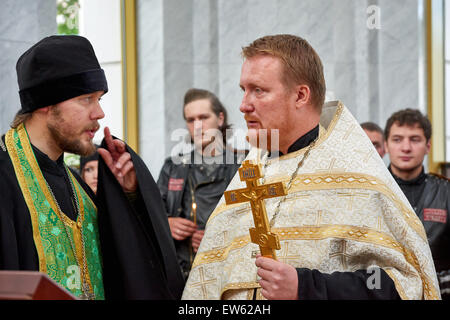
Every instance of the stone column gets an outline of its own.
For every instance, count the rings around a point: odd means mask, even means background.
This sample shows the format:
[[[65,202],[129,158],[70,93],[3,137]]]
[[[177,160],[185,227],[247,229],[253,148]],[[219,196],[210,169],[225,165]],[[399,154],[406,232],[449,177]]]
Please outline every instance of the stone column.
[[[170,155],[172,148],[181,141],[172,141],[172,133],[177,129],[185,127],[182,112],[183,95],[193,84],[193,12],[193,0],[180,1],[174,0],[137,0],[138,73],[139,101],[140,153],[156,180],[165,158]]]
[[[0,130],[1,134],[6,132],[17,111],[20,109],[20,101],[18,91],[17,78],[15,69],[16,63],[21,54],[38,41],[45,37],[56,33],[57,29],[56,18],[56,1],[52,0],[3,0],[1,4],[0,17],[0,86],[1,90],[0,109]]]
[[[426,110],[426,93],[424,43],[423,0],[301,0],[139,0],[138,4],[139,26],[139,52],[141,139],[141,154],[155,176],[159,172],[164,158],[170,155],[171,148],[178,142],[170,141],[172,130],[185,127],[181,111],[183,94],[190,87],[200,87],[215,92],[227,108],[230,122],[236,129],[247,130],[239,107],[242,97],[239,82],[242,63],[241,48],[261,36],[272,34],[288,33],[303,37],[315,48],[323,62],[328,92],[328,99],[339,99],[347,106],[359,122],[374,121],[383,127],[387,119],[394,111],[408,107]],[[376,6],[380,13],[380,28],[369,28],[367,23],[372,13],[367,11],[370,6]]]

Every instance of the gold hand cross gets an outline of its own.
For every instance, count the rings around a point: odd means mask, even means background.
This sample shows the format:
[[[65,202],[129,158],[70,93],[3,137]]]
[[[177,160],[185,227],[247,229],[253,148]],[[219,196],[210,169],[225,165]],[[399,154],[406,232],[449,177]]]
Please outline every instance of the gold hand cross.
[[[233,204],[246,202],[250,202],[254,221],[255,228],[249,228],[251,241],[259,245],[262,256],[271,258],[276,260],[276,255],[275,250],[280,250],[280,244],[278,236],[270,231],[264,200],[270,198],[282,196],[287,194],[283,183],[281,182],[263,185],[258,185],[258,180],[262,177],[260,164],[256,165],[249,161],[245,161],[239,170],[240,180],[246,182],[247,188],[228,191],[224,193],[226,204]]]

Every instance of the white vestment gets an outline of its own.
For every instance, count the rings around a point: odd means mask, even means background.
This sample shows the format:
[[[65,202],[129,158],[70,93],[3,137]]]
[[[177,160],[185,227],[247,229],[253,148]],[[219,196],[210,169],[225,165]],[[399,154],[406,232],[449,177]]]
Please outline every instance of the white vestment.
[[[439,287],[431,253],[423,226],[361,127],[344,105],[339,102],[331,102],[324,106],[321,117],[319,137],[289,188],[287,197],[265,199],[268,221],[272,219],[277,206],[281,200],[279,213],[274,221],[272,231],[280,236],[281,250],[277,251],[278,260],[298,268],[315,269],[323,273],[352,271],[377,267],[382,268],[394,282],[401,299],[440,299]],[[249,229],[254,225],[249,203],[226,205],[223,196],[207,222],[205,233],[192,267],[182,299],[251,299],[254,289],[259,287],[254,252],[259,250],[258,246],[250,242]],[[270,160],[264,160],[266,152],[254,147],[245,159],[260,163],[265,167],[264,183],[280,182],[288,184],[307,148]],[[226,190],[245,188],[237,173]]]

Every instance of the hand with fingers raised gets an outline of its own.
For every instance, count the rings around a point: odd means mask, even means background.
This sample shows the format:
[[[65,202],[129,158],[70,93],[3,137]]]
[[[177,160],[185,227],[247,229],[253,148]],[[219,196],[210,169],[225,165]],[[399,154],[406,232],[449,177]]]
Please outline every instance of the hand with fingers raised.
[[[126,150],[126,146],[124,142],[118,139],[113,139],[108,127],[105,127],[104,132],[105,141],[108,149],[103,148],[99,148],[98,152],[102,157],[106,164],[118,181],[124,191],[128,193],[135,192],[137,188],[137,181],[135,169],[130,154]]]

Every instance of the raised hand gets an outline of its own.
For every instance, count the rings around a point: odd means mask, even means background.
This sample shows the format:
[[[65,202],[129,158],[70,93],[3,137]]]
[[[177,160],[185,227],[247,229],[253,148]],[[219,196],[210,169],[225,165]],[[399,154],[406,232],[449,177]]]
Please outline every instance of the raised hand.
[[[108,149],[101,148],[97,149],[108,167],[114,175],[125,192],[135,192],[137,188],[137,181],[135,169],[130,154],[126,150],[125,143],[120,140],[112,138],[109,128],[105,126],[104,133],[105,141]]]

